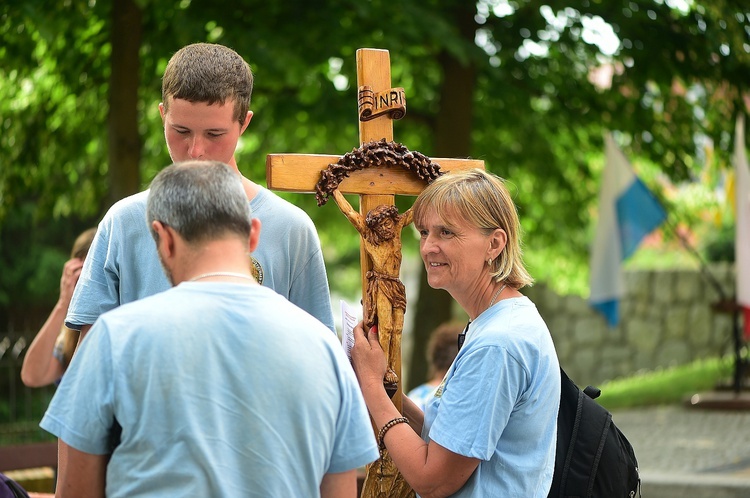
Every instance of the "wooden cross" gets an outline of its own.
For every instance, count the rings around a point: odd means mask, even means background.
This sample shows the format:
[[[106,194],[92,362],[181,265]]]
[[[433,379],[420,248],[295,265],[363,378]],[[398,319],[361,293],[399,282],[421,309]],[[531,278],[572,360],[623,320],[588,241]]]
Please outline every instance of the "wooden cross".
[[[359,134],[360,146],[368,142],[380,140],[393,141],[393,120],[402,117],[405,112],[405,97],[402,88],[391,89],[390,59],[388,50],[360,49],[356,53],[359,106]],[[359,194],[359,212],[364,216],[374,208],[383,205],[394,205],[395,195],[417,195],[425,188],[425,182],[409,171],[397,168],[371,167],[353,172],[339,184],[338,189],[343,194]],[[316,154],[269,154],[266,163],[267,184],[269,189],[283,191],[303,193],[313,193],[322,171],[338,161],[340,156]],[[432,160],[440,165],[441,171],[447,172],[485,167],[482,160],[453,159],[441,158]],[[371,262],[361,243],[360,259],[364,302],[366,299],[367,272],[373,268]],[[401,394],[403,387],[399,380],[398,390],[393,398],[394,403],[401,412]],[[401,380],[401,354],[399,349],[396,355],[395,373]],[[377,115],[378,108],[389,108],[389,104],[396,104],[393,111]],[[371,113],[371,107],[377,112]]]
[[[379,168],[375,167],[352,172],[349,177],[339,184],[339,191],[345,194],[359,194],[360,205],[359,212],[364,215],[378,205],[394,205],[395,194],[416,196],[424,189],[425,183],[407,170],[394,168]],[[266,168],[268,189],[311,194],[320,177],[320,172],[339,160],[339,156],[316,154],[269,154],[267,158]],[[375,95],[391,91],[390,59],[388,50],[372,49],[358,49],[356,55],[358,88],[369,87]],[[359,135],[360,145],[370,141],[383,139],[393,141],[393,119],[391,115],[383,114],[375,118],[359,121]],[[476,168],[484,168],[484,161],[476,160],[439,158],[433,160],[446,172]],[[367,296],[364,287],[366,283],[365,275],[371,268],[371,262],[363,249],[360,256],[363,287],[363,296]],[[393,89],[399,99],[405,99],[402,89]],[[394,401],[400,409],[400,395],[394,396]],[[401,378],[400,361],[396,373]]]

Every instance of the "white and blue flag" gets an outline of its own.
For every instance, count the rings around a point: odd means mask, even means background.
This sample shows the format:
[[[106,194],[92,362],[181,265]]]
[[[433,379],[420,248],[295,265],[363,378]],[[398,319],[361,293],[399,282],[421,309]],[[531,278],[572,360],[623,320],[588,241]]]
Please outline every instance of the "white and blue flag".
[[[735,240],[735,257],[737,302],[742,309],[744,326],[744,337],[746,341],[750,339],[750,170],[746,153],[745,140],[745,118],[744,113],[739,113],[736,120],[735,137],[735,146],[733,160],[736,174],[734,198],[735,202],[736,229]]]
[[[590,305],[604,316],[610,326],[615,327],[619,322],[619,301],[624,293],[624,283],[621,267],[623,261],[632,255],[643,238],[659,226],[666,218],[666,213],[658,201],[633,171],[627,159],[617,146],[609,132],[605,137],[605,147],[606,161],[599,196],[599,216],[590,261]]]

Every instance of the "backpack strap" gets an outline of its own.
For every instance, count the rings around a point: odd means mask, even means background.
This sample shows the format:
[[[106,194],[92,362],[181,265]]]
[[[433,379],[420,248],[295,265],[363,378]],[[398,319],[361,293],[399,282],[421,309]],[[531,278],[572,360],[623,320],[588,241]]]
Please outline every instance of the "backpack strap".
[[[578,395],[576,413],[565,460],[560,484],[561,495],[567,496],[567,483],[574,451],[573,450],[576,443],[581,420],[582,402],[581,394],[579,390]],[[564,370],[560,367],[561,380],[563,392],[572,387],[578,390],[577,386],[573,382],[568,376]]]
[[[14,480],[4,474],[0,473],[0,479],[10,490],[15,498],[29,498],[28,494],[24,488]]]
[[[610,413],[602,408],[578,387],[561,368],[561,380],[565,385],[564,389],[576,390],[577,396],[577,406],[575,419],[564,467],[563,478],[561,484],[562,496],[591,497],[599,465],[604,448],[612,418]]]

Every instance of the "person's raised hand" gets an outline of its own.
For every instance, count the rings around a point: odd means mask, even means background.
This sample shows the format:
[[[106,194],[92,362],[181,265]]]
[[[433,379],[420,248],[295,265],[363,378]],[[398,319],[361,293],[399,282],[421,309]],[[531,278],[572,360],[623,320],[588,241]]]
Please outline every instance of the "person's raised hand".
[[[76,285],[82,270],[83,260],[79,258],[72,258],[66,262],[63,268],[60,285],[60,293],[59,302],[67,308],[70,302]]]
[[[383,386],[383,380],[387,367],[387,363],[385,355],[380,345],[376,326],[371,327],[369,331],[365,332],[363,322],[361,322],[353,329],[355,342],[351,352],[353,367],[360,385],[363,389],[374,386],[379,386],[382,390]]]

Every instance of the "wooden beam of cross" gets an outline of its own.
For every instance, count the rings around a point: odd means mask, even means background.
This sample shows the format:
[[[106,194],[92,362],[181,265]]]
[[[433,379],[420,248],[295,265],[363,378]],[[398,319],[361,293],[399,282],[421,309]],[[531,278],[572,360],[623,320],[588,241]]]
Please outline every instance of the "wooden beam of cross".
[[[402,89],[391,89],[390,60],[388,51],[376,49],[359,49],[356,54],[359,95],[359,133],[360,145],[375,140],[393,141],[393,116],[385,112],[376,117],[362,117],[369,109],[363,110],[363,95],[374,95],[377,108],[377,97],[385,95],[386,104],[394,100],[399,101],[405,111],[405,99]],[[360,212],[363,216],[378,205],[394,205],[394,195],[417,195],[425,188],[425,182],[406,169],[372,167],[353,172],[339,184],[338,190],[345,194],[360,194]],[[270,154],[267,158],[267,186],[273,190],[306,193],[313,193],[322,171],[338,161],[340,156],[316,154]],[[447,172],[477,168],[484,168],[484,162],[479,160],[439,158],[432,160],[440,165],[441,171]],[[366,295],[366,273],[372,269],[370,259],[362,248],[361,255],[361,271],[363,286],[363,300]],[[394,396],[394,401],[400,409],[400,396]],[[401,378],[400,361],[395,373]]]
[[[371,141],[393,141],[393,120],[404,116],[406,104],[403,88],[391,88],[390,58],[388,50],[372,49],[359,49],[356,54],[358,94],[359,136],[360,146]],[[378,206],[394,206],[395,195],[418,195],[427,183],[406,169],[374,166],[352,172],[337,185],[341,194],[359,194],[359,214],[363,217]],[[269,154],[266,163],[267,185],[271,190],[305,193],[314,193],[322,171],[339,160],[340,156],[316,154]],[[479,160],[438,158],[431,161],[439,164],[442,173],[484,167],[484,162]],[[367,275],[372,269],[372,261],[365,249],[364,239],[362,239],[360,256],[361,264],[363,307],[366,313],[370,307],[367,298]],[[401,412],[401,354],[399,341],[397,350],[393,356],[394,364],[388,366],[394,369],[399,382],[393,401]],[[381,335],[381,344],[389,339]],[[366,486],[362,496],[369,496]],[[399,494],[387,494],[387,496],[402,496]],[[392,331],[400,335],[402,330]],[[369,319],[365,313],[365,323]]]

